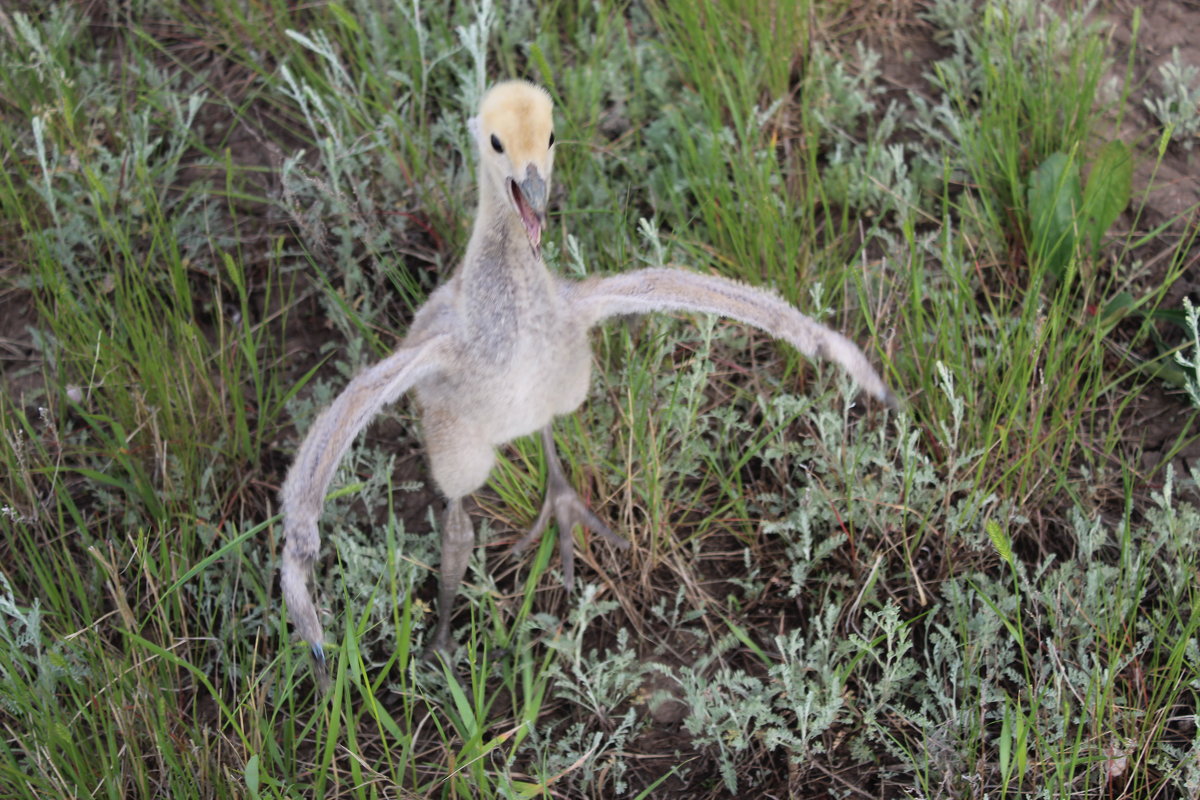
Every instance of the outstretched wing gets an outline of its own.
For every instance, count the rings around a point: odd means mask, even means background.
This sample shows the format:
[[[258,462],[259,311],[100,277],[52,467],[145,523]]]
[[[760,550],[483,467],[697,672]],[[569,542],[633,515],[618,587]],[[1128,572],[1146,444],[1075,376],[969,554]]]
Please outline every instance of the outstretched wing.
[[[681,310],[718,314],[747,323],[788,342],[809,357],[821,357],[837,362],[848,372],[861,388],[893,407],[897,404],[895,397],[857,346],[846,337],[816,322],[773,293],[724,278],[669,268],[647,268],[617,275],[561,284],[564,297],[589,328],[614,315]]]
[[[356,436],[385,405],[396,400],[419,380],[442,369],[446,360],[447,335],[422,336],[420,341],[413,343],[408,339],[391,355],[357,375],[331,405],[317,417],[300,447],[281,490],[282,513],[286,539],[281,566],[281,587],[293,625],[310,646],[320,674],[324,678],[323,631],[306,581],[319,551],[320,537],[317,525],[327,490],[339,463]]]

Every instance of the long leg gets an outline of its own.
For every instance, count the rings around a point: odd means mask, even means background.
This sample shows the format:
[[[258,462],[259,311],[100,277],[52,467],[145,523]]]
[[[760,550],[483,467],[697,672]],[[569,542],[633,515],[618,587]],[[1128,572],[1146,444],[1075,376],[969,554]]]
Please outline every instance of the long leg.
[[[438,601],[439,620],[430,646],[430,652],[450,653],[452,649],[451,624],[455,600],[475,544],[473,527],[469,516],[464,507],[462,498],[452,498],[447,504],[442,533],[441,574]]]
[[[583,502],[566,478],[555,444],[551,425],[547,426],[541,430],[548,470],[547,494],[541,511],[532,528],[513,548],[514,553],[520,553],[532,543],[540,538],[553,515],[557,524],[565,588],[569,591],[573,589],[574,566],[574,549],[573,530],[576,524],[585,527],[601,536],[614,546],[624,550],[630,547],[629,542],[612,532]]]

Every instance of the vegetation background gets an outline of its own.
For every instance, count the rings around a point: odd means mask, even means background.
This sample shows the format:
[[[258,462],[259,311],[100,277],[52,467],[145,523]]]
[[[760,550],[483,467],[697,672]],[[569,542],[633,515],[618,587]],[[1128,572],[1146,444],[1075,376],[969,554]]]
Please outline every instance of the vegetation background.
[[[0,12],[0,619],[0,795],[7,797],[1007,797],[1197,797],[1200,793],[1200,513],[1197,508],[1200,360],[1196,145],[1200,127],[1200,8],[1193,2],[1054,4],[1017,0],[459,3],[377,0],[298,4],[277,0],[10,2]],[[401,402],[354,447],[327,506],[319,582],[336,681],[322,697],[279,605],[277,489],[305,427],[355,371],[395,346],[420,302],[454,267],[469,234],[475,190],[465,119],[490,81],[518,75],[546,85],[556,100],[559,147],[547,258],[563,274],[606,273],[669,262],[769,286],[862,344],[906,402],[898,414],[863,400],[836,374],[743,327],[710,319],[646,318],[597,333],[592,401],[556,428],[576,485],[633,546],[627,556],[580,539],[583,589],[564,595],[550,543],[520,562],[507,549],[535,517],[544,480],[537,441],[514,442],[477,503],[481,543],[458,615],[459,657],[444,666],[414,658],[431,628],[440,501],[428,487],[412,410]]]

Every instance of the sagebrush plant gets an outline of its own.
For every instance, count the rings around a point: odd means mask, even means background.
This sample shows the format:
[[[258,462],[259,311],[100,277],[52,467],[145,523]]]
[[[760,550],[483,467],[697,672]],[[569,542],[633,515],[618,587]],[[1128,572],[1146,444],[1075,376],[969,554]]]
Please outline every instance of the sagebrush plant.
[[[1184,281],[1197,231],[1140,230],[1146,187],[1123,192],[1124,156],[1153,163],[1194,138],[1194,75],[1175,55],[1142,100],[1174,139],[1111,143],[1133,88],[1101,92],[1111,64],[1107,32],[1087,8],[1058,11],[1029,0],[938,0],[919,11],[946,55],[929,65],[923,90],[894,91],[879,54],[834,30],[859,30],[871,11],[792,2],[517,4],[352,1],[325,5],[134,0],[118,7],[0,10],[0,300],[6,358],[0,395],[0,724],[0,793],[6,797],[686,797],[839,795],[1161,797],[1200,792],[1197,488],[1200,474],[1144,464],[1128,420],[1163,377],[1197,403],[1200,339]],[[432,608],[440,502],[427,487],[410,407],[399,403],[346,456],[321,523],[327,545],[315,588],[330,619],[333,688],[314,693],[306,650],[292,643],[273,580],[280,543],[274,496],[302,432],[356,371],[396,345],[415,309],[461,257],[475,200],[466,118],[491,80],[527,76],[552,92],[559,146],[545,258],[559,272],[581,276],[670,263],[773,286],[811,315],[859,340],[906,401],[900,413],[883,413],[826,370],[739,326],[712,319],[636,319],[596,333],[597,371],[589,404],[555,428],[573,483],[634,547],[621,558],[580,538],[580,590],[565,596],[551,539],[521,562],[506,551],[538,513],[546,466],[533,438],[506,447],[486,493],[452,663],[420,659]],[[1194,413],[1163,450],[1169,459],[1196,435]]]
[[[1186,371],[1184,387],[1191,402],[1194,407],[1200,408],[1200,312],[1187,297],[1183,302],[1186,328],[1190,338],[1185,344],[1183,351],[1175,354],[1175,359],[1179,366]]]
[[[883,94],[878,66],[880,54],[859,42],[854,52],[854,70],[850,71],[841,57],[821,47],[813,48],[807,90],[816,93],[810,107],[818,144],[828,148],[827,162],[822,171],[822,186],[825,199],[843,209],[843,225],[849,224],[850,214],[874,219],[867,234],[886,238],[889,234],[881,221],[896,225],[889,215],[910,223],[920,213],[927,211],[928,195],[942,169],[935,156],[918,143],[897,141],[904,107],[892,100],[879,115],[875,98]],[[865,128],[865,138],[860,138],[859,131]]]
[[[1179,48],[1172,48],[1171,59],[1159,67],[1159,82],[1162,94],[1145,98],[1144,104],[1164,126],[1171,139],[1178,142],[1187,150],[1191,150],[1200,131],[1200,65],[1188,63],[1181,58]]]

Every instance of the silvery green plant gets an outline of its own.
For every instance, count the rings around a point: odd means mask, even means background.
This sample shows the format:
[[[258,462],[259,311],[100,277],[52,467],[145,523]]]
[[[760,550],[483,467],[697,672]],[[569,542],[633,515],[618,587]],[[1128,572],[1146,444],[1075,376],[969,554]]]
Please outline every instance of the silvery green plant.
[[[1184,306],[1185,324],[1191,340],[1185,345],[1184,352],[1177,352],[1174,357],[1179,366],[1185,371],[1185,390],[1193,406],[1200,409],[1200,311],[1191,303],[1190,299],[1185,297],[1183,301]]]
[[[592,792],[605,788],[598,780],[611,781],[611,791],[618,796],[624,796],[628,788],[625,778],[629,763],[617,756],[640,730],[638,709],[629,704],[643,683],[647,668],[630,644],[629,630],[619,629],[615,646],[602,651],[584,648],[584,638],[592,624],[619,608],[617,601],[597,601],[597,586],[587,583],[578,603],[574,604],[561,635],[553,635],[557,620],[534,618],[532,627],[541,627],[549,635],[548,646],[559,655],[551,663],[548,673],[554,680],[554,696],[576,708],[585,720],[559,726],[552,732],[532,731],[526,747],[535,754],[546,776],[571,770],[571,783]]]
[[[853,72],[847,69],[845,59],[819,46],[814,47],[810,64],[808,91],[814,95],[813,116],[819,127],[822,144],[828,148],[828,161],[823,176],[832,200],[859,211],[868,211],[880,216],[894,210],[905,220],[918,208],[922,189],[937,173],[935,159],[922,147],[894,141],[902,116],[902,107],[896,102],[889,103],[878,120],[874,119],[878,96],[882,94],[878,53],[858,42],[856,54],[857,69]]]
[[[1183,60],[1177,47],[1172,49],[1171,59],[1159,66],[1159,84],[1163,94],[1143,99],[1145,106],[1170,132],[1172,138],[1189,150],[1193,147],[1196,138],[1200,133],[1200,68]]]
[[[721,663],[721,659],[737,642],[731,633],[711,645],[710,650],[695,664],[672,668],[662,665],[655,666],[679,686],[680,698],[689,711],[683,726],[694,738],[694,745],[709,747],[714,750],[720,774],[727,789],[732,792],[738,789],[737,766],[746,760],[745,752],[758,745],[758,731],[768,725],[783,726],[785,721],[772,708],[772,701],[778,690],[763,678]]]
[[[923,716],[931,734],[946,740],[952,731],[933,729],[944,724],[938,706],[910,707],[926,677],[918,667],[909,622],[891,602],[878,607],[867,585],[850,592],[830,558],[846,542],[845,529],[866,533],[884,524],[878,509],[908,507],[913,519],[943,532],[968,550],[985,552],[989,544],[979,519],[1005,514],[1006,504],[978,489],[966,468],[977,454],[958,451],[966,407],[957,393],[953,373],[943,366],[939,382],[952,411],[941,432],[952,463],[961,465],[948,476],[935,468],[920,446],[920,435],[901,414],[892,430],[851,425],[852,391],[839,409],[822,400],[783,393],[758,400],[768,434],[760,452],[764,470],[792,470],[778,475],[783,492],[762,493],[754,499],[754,509],[764,520],[761,534],[783,538],[790,576],[789,594],[809,598],[815,586],[825,586],[825,605],[811,618],[811,630],[790,632],[774,642],[778,662],[768,668],[770,678],[728,666],[724,655],[738,642],[731,638],[717,643],[707,657],[685,667],[656,666],[678,683],[681,699],[690,710],[684,726],[713,754],[727,789],[737,791],[750,772],[742,769],[761,748],[783,748],[799,761],[822,750],[822,736],[840,726],[861,725],[864,731],[849,741],[855,752],[904,755],[882,720],[901,705]],[[1004,632],[1003,623],[993,616],[974,623],[982,644]],[[1018,650],[1010,644],[991,651],[1003,654],[1004,674],[1020,677]],[[837,630],[841,616],[862,616],[859,632],[847,639]],[[849,503],[821,502],[830,494],[844,497],[840,484],[857,475]],[[961,658],[957,640],[934,644],[939,658]],[[798,418],[806,420],[810,433],[798,438],[782,434]],[[850,686],[862,700],[849,709],[842,704]],[[932,616],[948,606],[933,596]],[[884,563],[876,567],[886,574],[900,565]],[[961,706],[967,700],[952,694],[947,701]],[[1001,598],[1001,609],[1010,614],[1016,609]],[[941,626],[946,636],[956,635],[953,626]],[[970,584],[961,584],[957,591],[970,594]]]
[[[858,42],[856,46],[856,70],[847,69],[847,60],[819,45],[813,47],[810,66],[811,74],[810,91],[814,93],[813,108],[814,117],[821,127],[821,136],[828,143],[851,138],[859,124],[875,111],[877,97],[885,91],[879,84],[880,72],[879,68],[880,54]]]
[[[868,613],[862,633],[845,640],[836,633],[842,609],[832,603],[812,617],[812,629],[806,634],[796,629],[774,639],[777,660],[763,677],[725,665],[723,657],[738,642],[732,634],[717,642],[710,652],[694,664],[676,668],[654,665],[680,687],[681,699],[690,711],[684,723],[696,744],[712,748],[726,789],[731,792],[747,789],[738,778],[739,769],[753,751],[782,749],[799,767],[825,750],[823,737],[837,726],[859,716],[880,731],[883,727],[874,720],[893,698],[907,693],[920,670],[911,653],[911,636],[894,603]],[[852,711],[845,706],[851,677],[863,695],[863,708]]]
[[[170,226],[184,256],[206,264],[201,256],[210,245],[210,239],[232,246],[232,240],[218,235],[223,226],[217,219],[212,206],[202,192],[178,192],[171,190],[184,166],[182,159],[192,142],[175,132],[192,130],[206,95],[200,91],[185,96],[171,85],[181,81],[177,74],[174,81],[164,79],[158,96],[148,99],[124,119],[118,119],[115,105],[100,101],[93,123],[99,132],[111,126],[122,131],[121,136],[91,138],[88,153],[63,147],[50,130],[59,123],[53,110],[31,118],[29,154],[35,159],[41,175],[31,185],[44,202],[55,223],[31,234],[38,243],[50,249],[74,280],[105,280],[102,265],[109,263],[108,247],[127,248],[137,229],[131,223],[150,223],[151,216]],[[212,163],[203,157],[189,161],[192,168]],[[152,177],[150,182],[127,178],[134,173]],[[111,212],[120,221],[119,225],[104,224]],[[96,229],[106,230],[109,238],[96,236]]]
[[[280,164],[281,202],[295,222],[305,247],[324,261],[333,262],[325,268],[341,278],[342,294],[362,318],[373,319],[385,277],[380,258],[398,232],[393,226],[403,226],[403,216],[386,218],[378,213],[380,201],[372,184],[379,174],[398,181],[400,177],[385,168],[379,153],[393,137],[388,128],[397,122],[392,116],[382,116],[372,132],[359,137],[354,102],[358,95],[347,70],[327,38],[318,32],[311,37],[291,31],[296,40],[321,56],[322,69],[329,84],[341,93],[335,102],[285,65],[280,66],[281,90],[301,112],[317,145],[318,162],[310,165],[304,150],[287,155]],[[326,296],[324,310],[347,339],[355,338],[356,330],[342,303]],[[363,247],[374,269],[371,274],[364,272],[358,253]]]
[[[824,751],[823,736],[845,717],[846,692],[844,663],[845,653],[838,650],[837,623],[839,608],[831,604],[813,615],[813,629],[806,635],[797,629],[776,637],[774,642],[779,654],[779,661],[768,671],[776,691],[771,701],[775,714],[763,731],[763,744],[769,748],[782,747],[797,765]]]
[[[63,643],[48,646],[42,627],[42,613],[37,598],[27,608],[18,604],[7,575],[0,571],[0,680],[0,706],[9,713],[20,716],[45,704],[58,705],[57,693],[64,684],[69,686],[82,680],[87,674],[86,668],[76,663],[74,656]],[[36,692],[36,696],[30,696],[27,691],[32,687]]]
[[[1200,512],[1177,496],[1175,475],[1170,468],[1143,525],[1133,528],[1128,520],[1113,525],[1074,509],[1069,519],[1075,554],[1063,560],[1050,554],[1032,566],[1013,558],[997,515],[989,525],[1008,576],[978,572],[953,578],[940,585],[938,601],[929,612],[922,671],[899,703],[913,730],[909,745],[892,750],[914,774],[936,786],[947,776],[955,776],[944,790],[966,791],[971,770],[1008,770],[1008,780],[1020,781],[1021,769],[1032,770],[1039,741],[1076,743],[1056,757],[1076,760],[1093,785],[1106,785],[1106,752],[1118,731],[1140,730],[1149,763],[1174,764],[1170,778],[1182,790],[1195,783],[1196,772],[1177,759],[1184,751],[1156,732],[1139,712],[1139,698],[1122,695],[1129,676],[1148,662],[1153,638],[1178,642],[1175,669],[1159,662],[1158,680],[1195,692],[1200,653],[1190,615],[1196,608],[1185,587],[1200,561],[1200,547],[1194,535]],[[1130,624],[1129,642],[1111,641],[1111,630]],[[978,761],[970,753],[1006,753],[1005,757]],[[1065,788],[1049,782],[1053,776],[1042,772],[1039,786]]]

